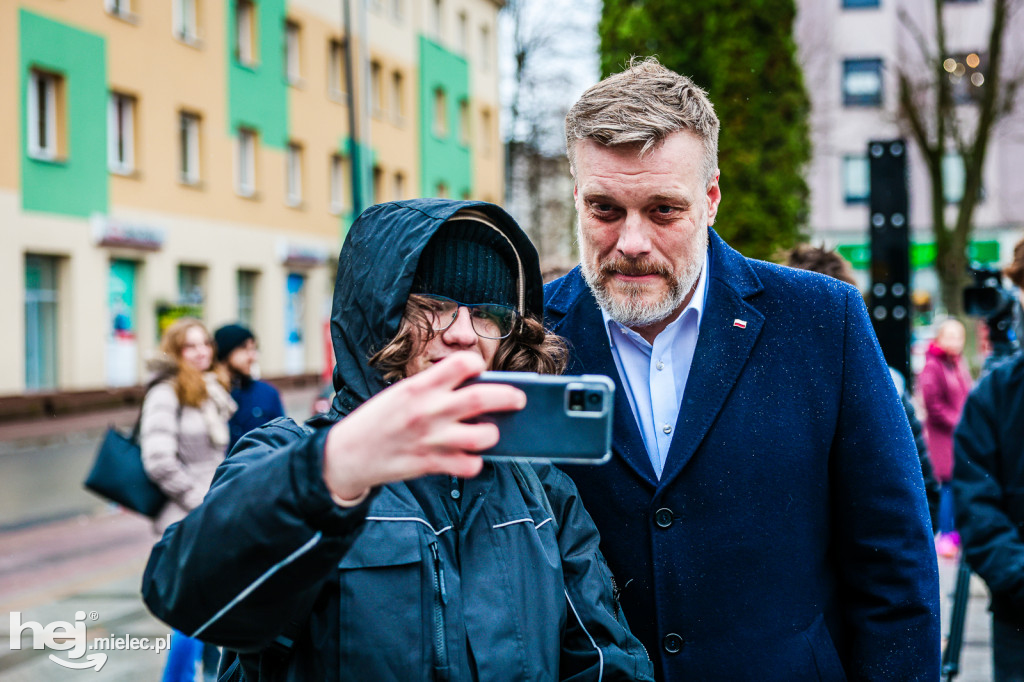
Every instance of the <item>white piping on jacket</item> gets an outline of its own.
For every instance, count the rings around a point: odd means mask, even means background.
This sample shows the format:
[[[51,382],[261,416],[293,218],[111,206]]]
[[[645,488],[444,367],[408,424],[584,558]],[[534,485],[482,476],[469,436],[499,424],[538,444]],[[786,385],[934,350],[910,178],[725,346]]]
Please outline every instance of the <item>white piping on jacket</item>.
[[[244,589],[225,606],[190,636],[197,639],[205,630],[277,572],[277,571],[286,566],[317,545],[322,538],[322,532],[318,531],[312,538],[286,558],[272,566],[252,583]]]
[[[526,518],[518,519],[498,524],[493,525],[491,529],[496,529],[520,523],[534,523],[535,528],[539,528],[553,520],[550,516],[543,521],[537,524],[532,518],[528,517]]]
[[[568,603],[581,627],[594,647],[598,654],[599,660],[598,682],[600,682],[603,677],[603,667],[604,663],[603,658],[603,653],[593,638],[587,630],[574,605],[567,591],[564,591]]]
[[[373,521],[394,522],[399,521],[406,522],[411,521],[421,523],[427,526],[437,536],[438,536],[452,528],[450,525],[442,528],[439,530],[435,530],[431,524],[422,518],[416,517],[379,517],[367,516],[365,521]]]

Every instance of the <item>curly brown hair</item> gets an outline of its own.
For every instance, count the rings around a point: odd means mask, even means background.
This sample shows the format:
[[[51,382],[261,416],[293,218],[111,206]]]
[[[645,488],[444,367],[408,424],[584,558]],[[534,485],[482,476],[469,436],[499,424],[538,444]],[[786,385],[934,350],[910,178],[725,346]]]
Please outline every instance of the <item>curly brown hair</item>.
[[[824,245],[814,246],[807,244],[802,244],[795,247],[785,254],[786,265],[794,268],[821,273],[852,285],[857,286],[851,266],[840,254],[833,250],[827,249]]]
[[[1014,258],[1011,264],[1004,270],[1004,274],[1019,288],[1024,289],[1024,239],[1018,242],[1014,248]]]
[[[532,316],[520,316],[516,321],[512,332],[508,337],[501,339],[490,370],[499,371],[512,371],[535,372],[545,374],[560,374],[565,370],[568,360],[568,350],[564,339],[547,331],[539,320]],[[411,359],[418,355],[437,332],[433,330],[428,316],[431,308],[427,298],[413,293],[408,299],[399,332],[392,341],[369,358],[370,365],[380,370],[385,381],[393,383],[406,377],[405,370]]]

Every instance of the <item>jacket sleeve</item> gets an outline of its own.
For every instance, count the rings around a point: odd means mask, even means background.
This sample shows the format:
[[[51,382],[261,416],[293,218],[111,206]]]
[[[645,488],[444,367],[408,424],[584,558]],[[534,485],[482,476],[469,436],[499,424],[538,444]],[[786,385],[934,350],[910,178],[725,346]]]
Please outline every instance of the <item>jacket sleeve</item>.
[[[192,509],[200,503],[206,491],[197,489],[196,483],[183,466],[178,454],[180,406],[173,386],[165,381],[150,388],[143,402],[140,427],[140,445],[142,462],[147,475],[169,498],[178,502],[186,509]]]
[[[846,641],[839,653],[849,680],[935,680],[939,677],[940,635],[938,570],[920,466],[907,418],[890,378],[864,304],[857,292],[851,288],[846,296],[842,366],[842,384],[838,418],[830,456],[833,562],[839,580],[837,609]]]
[[[575,485],[568,476],[552,465],[535,466],[542,481],[555,517],[567,599],[567,627],[563,634],[560,673],[561,679],[574,682],[595,679],[618,680],[653,680],[653,666],[643,645],[631,633],[618,603],[612,575],[599,549],[600,538],[596,527],[579,498]]]
[[[954,451],[955,461],[953,482],[957,527],[961,534],[967,562],[985,581],[993,594],[993,601],[1003,601],[1014,606],[1017,612],[1024,612],[1024,542],[1015,522],[1005,512],[1007,483],[1000,472],[999,461],[1013,453],[1005,452],[999,436],[1001,420],[1011,418],[999,409],[995,388],[997,373],[991,373],[967,399],[962,420],[954,435]]]
[[[268,646],[289,622],[304,623],[315,599],[362,528],[370,497],[357,507],[342,509],[333,503],[322,477],[322,457],[328,428],[310,434],[289,420],[279,420],[242,438],[234,452],[219,468],[204,502],[180,522],[169,527],[152,551],[143,577],[142,594],[152,614],[184,633],[241,652],[256,652]]]

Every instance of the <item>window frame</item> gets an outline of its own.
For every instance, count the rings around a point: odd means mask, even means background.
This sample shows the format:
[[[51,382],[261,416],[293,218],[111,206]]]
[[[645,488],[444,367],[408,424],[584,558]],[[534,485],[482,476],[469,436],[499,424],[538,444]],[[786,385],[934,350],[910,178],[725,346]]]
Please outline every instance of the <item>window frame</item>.
[[[327,91],[328,97],[335,100],[340,100],[346,97],[345,67],[346,45],[344,39],[335,37],[330,39],[328,46]]]
[[[176,39],[187,44],[195,46],[200,42],[198,17],[199,13],[198,0],[173,0],[172,7],[172,32]]]
[[[849,206],[869,204],[870,198],[870,163],[867,156],[863,154],[847,154],[842,157],[842,170],[841,175],[844,203]],[[863,166],[862,169],[865,177],[859,178],[864,185],[864,190],[862,194],[852,194],[849,190],[851,186],[850,178],[851,166],[852,162]]]
[[[235,24],[234,28],[235,48],[235,59],[241,65],[247,67],[255,67],[258,63],[257,23],[256,19],[258,10],[256,4],[250,0],[235,0]]]
[[[884,92],[885,88],[884,79],[884,60],[879,57],[870,57],[866,58],[844,58],[841,63],[842,69],[841,88],[843,107],[882,107],[885,101]],[[859,73],[871,73],[877,75],[878,83],[877,93],[872,94],[850,93],[847,87],[850,76]]]
[[[59,74],[39,69],[30,70],[26,107],[26,121],[27,133],[26,137],[27,153],[31,158],[48,161],[57,160],[60,156],[60,134],[58,122],[59,90],[63,78]],[[40,100],[40,90],[41,84],[45,91],[41,102]],[[45,135],[45,140],[40,140],[40,131]]]
[[[285,78],[290,85],[297,85],[302,82],[301,67],[301,24],[288,18],[285,22],[285,35],[284,56]]]
[[[304,149],[300,143],[292,141],[287,144],[285,156],[285,197],[287,205],[294,208],[302,206],[303,202],[302,176]]]
[[[432,99],[432,114],[431,131],[434,136],[440,140],[446,140],[449,134],[447,102],[447,94],[443,87],[439,86],[434,88]]]
[[[179,181],[186,185],[195,186],[201,184],[201,164],[200,160],[201,148],[201,116],[194,112],[181,110],[178,118],[179,148]]]
[[[329,212],[336,215],[340,215],[344,212],[346,207],[345,200],[345,169],[346,157],[338,151],[331,154],[329,165]]]
[[[258,146],[258,133],[255,129],[246,127],[237,128],[236,143],[235,174],[235,188],[238,195],[245,198],[255,198],[257,194],[257,185],[256,180],[257,166],[256,157]]]
[[[107,143],[107,165],[110,172],[120,175],[131,175],[136,171],[135,154],[135,122],[137,107],[137,98],[122,92],[110,91],[108,99]]]

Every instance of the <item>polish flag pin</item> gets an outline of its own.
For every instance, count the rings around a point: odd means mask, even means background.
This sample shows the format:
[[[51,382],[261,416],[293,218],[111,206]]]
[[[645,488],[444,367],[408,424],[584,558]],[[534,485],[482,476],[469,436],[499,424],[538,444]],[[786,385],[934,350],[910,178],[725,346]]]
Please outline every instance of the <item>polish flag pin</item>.
[[[734,319],[733,326],[741,329],[745,329],[748,323],[744,320],[738,319]]]

